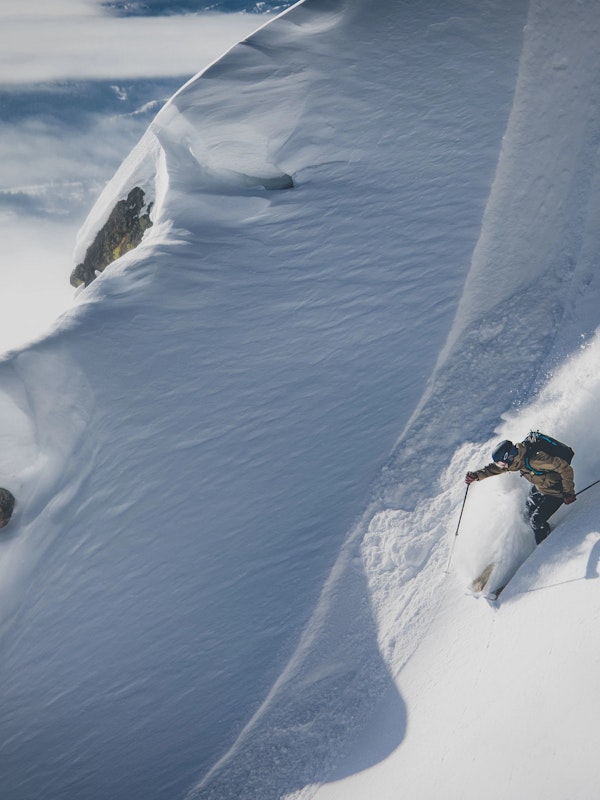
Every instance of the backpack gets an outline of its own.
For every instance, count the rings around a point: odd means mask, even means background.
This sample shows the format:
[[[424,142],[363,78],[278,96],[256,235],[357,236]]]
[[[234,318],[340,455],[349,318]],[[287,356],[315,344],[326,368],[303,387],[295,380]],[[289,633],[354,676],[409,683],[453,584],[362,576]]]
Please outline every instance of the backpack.
[[[522,442],[526,447],[525,463],[528,470],[537,475],[543,474],[548,471],[535,469],[530,465],[529,458],[533,453],[540,450],[551,456],[561,458],[570,465],[575,453],[572,448],[556,439],[538,431],[531,431]]]

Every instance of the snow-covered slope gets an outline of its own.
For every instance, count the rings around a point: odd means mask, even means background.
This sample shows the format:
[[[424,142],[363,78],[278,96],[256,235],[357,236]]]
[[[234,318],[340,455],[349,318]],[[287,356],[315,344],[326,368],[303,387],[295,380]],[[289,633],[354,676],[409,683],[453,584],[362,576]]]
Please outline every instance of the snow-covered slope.
[[[462,586],[492,555],[508,576],[533,548],[519,515],[524,487],[492,480],[470,492],[451,577],[443,574],[464,490],[465,467],[487,460],[492,435],[522,437],[533,424],[573,443],[579,487],[600,472],[592,415],[598,394],[597,275],[598,10],[590,0],[574,4],[505,0],[399,3],[394,0],[305,0],[270,23],[183,87],[167,104],[99,199],[80,235],[77,262],[117,200],[138,184],[155,200],[154,224],[142,244],[94,281],[48,339],[0,363],[0,400],[3,416],[0,481],[18,495],[18,510],[0,545],[1,640],[5,666],[0,733],[3,791],[7,798],[229,798],[354,797],[375,796],[473,797],[489,774],[505,776],[487,794],[563,797],[564,773],[548,779],[547,754],[561,749],[580,719],[585,730],[595,711],[576,711],[593,686],[596,534],[593,489],[562,515],[565,525],[521,568],[497,614],[464,596]],[[580,747],[574,784],[582,797],[597,778],[594,754]],[[558,684],[568,687],[554,706],[547,700]],[[473,742],[482,755],[472,783]],[[497,754],[482,750],[488,735]]]
[[[371,589],[378,615],[381,643],[396,678],[394,689],[388,691],[334,773],[332,782],[315,793],[319,800],[363,798],[368,795],[383,800],[405,793],[420,800],[437,796],[475,800],[484,791],[491,798],[518,796],[564,798],[595,796],[599,773],[595,749],[599,705],[594,688],[600,649],[595,632],[600,616],[599,579],[600,527],[597,521],[598,485],[583,493],[574,507],[556,513],[556,531],[533,553],[533,537],[519,514],[527,492],[517,476],[506,476],[500,481],[489,481],[469,491],[450,576],[444,576],[448,547],[432,553],[432,562],[414,578],[412,592],[427,614],[433,610],[423,602],[425,580],[435,583],[440,602],[416,651],[404,667],[406,612],[401,599],[408,591],[396,574],[405,570],[410,548],[401,541],[407,526],[405,513],[388,510],[375,515],[362,547],[372,568]],[[501,435],[537,424],[566,433],[578,446],[575,461],[579,491],[600,476],[600,465],[595,440],[595,412],[600,394],[599,372],[600,342],[597,335],[558,369],[537,400],[525,409],[511,413],[501,428]],[[467,583],[491,559],[498,563],[494,579],[499,586],[520,566],[494,609],[466,592]],[[477,448],[464,447],[456,462],[483,463],[487,454]],[[429,503],[409,517],[414,530],[424,529],[432,513]],[[386,754],[373,767],[363,770],[366,754]],[[458,518],[458,509],[446,528],[448,546]],[[404,715],[398,713],[394,696],[398,691],[404,700]],[[456,463],[449,474],[464,470],[461,463]]]
[[[433,448],[432,457],[452,441],[482,438],[500,408],[509,408],[495,438],[521,438],[532,428],[545,428],[575,444],[578,490],[600,478],[596,409],[599,398],[598,279],[598,131],[599,8],[592,3],[535,2],[529,12],[514,101],[482,227],[455,321],[431,382],[394,455],[385,494],[390,506],[374,515],[362,544],[381,643],[407,708],[404,716],[389,710],[389,695],[338,771],[338,779],[362,753],[385,752],[386,744],[397,745],[398,729],[406,733],[400,747],[376,767],[317,792],[318,799],[409,796],[459,798],[523,796],[553,798],[594,797],[600,775],[594,751],[599,705],[593,688],[600,651],[595,634],[600,608],[597,583],[600,530],[597,523],[598,485],[582,495],[576,507],[556,514],[557,532],[526,561],[503,594],[500,614],[472,603],[443,572],[458,518],[458,475],[489,460],[492,439],[483,446],[462,444],[432,497],[418,498],[412,513],[401,510],[407,496],[401,485],[419,445]],[[467,499],[453,568],[464,585],[490,561],[497,562],[494,578],[498,586],[509,580],[535,546],[521,515],[526,489],[518,479],[509,477],[475,487]],[[432,584],[439,590],[440,605],[425,636],[406,667],[406,643],[417,620],[433,611],[426,595]],[[444,547],[431,548],[440,513],[455,498],[455,517],[446,523]],[[411,554],[418,544],[424,565],[411,583]]]

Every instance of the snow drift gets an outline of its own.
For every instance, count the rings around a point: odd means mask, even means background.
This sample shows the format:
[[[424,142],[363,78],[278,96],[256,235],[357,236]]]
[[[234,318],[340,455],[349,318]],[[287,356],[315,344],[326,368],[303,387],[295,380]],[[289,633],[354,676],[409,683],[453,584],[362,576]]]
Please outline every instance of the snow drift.
[[[572,740],[578,719],[588,731],[593,711],[573,712],[593,684],[597,536],[589,492],[561,518],[570,522],[531,557],[513,580],[499,615],[463,596],[462,584],[492,555],[505,575],[513,574],[533,548],[519,515],[523,486],[489,481],[471,493],[452,578],[443,574],[468,466],[487,457],[491,441],[543,428],[574,445],[578,488],[599,470],[592,414],[597,401],[598,103],[598,9],[590,0],[573,5],[525,0],[405,4],[359,0],[305,0],[265,26],[184,86],[163,109],[103,193],[82,229],[74,259],[77,264],[117,201],[138,185],[153,202],[153,225],[140,245],[103,272],[46,339],[0,363],[0,400],[4,414],[2,481],[19,498],[19,509],[1,546],[2,647],[5,654],[0,749],[5,797],[225,798],[362,797],[375,786],[378,796],[475,798],[484,780],[492,798],[512,792],[567,798],[565,772],[549,778],[546,754]],[[575,795],[585,796],[598,779],[593,751],[577,750]],[[543,584],[568,582],[566,601],[549,603],[549,623],[541,627]],[[481,758],[476,780],[464,786],[475,744],[493,740],[495,748]],[[559,682],[571,688],[552,706],[543,690]],[[527,704],[513,686],[525,664]],[[587,669],[567,655],[569,646],[581,650]],[[546,678],[534,669],[545,655]]]

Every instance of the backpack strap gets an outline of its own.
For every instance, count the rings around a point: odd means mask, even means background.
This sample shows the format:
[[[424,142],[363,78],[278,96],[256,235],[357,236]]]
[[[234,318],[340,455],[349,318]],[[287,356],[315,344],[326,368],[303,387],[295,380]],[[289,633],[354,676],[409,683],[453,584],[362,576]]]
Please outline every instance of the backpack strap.
[[[531,466],[528,453],[527,455],[526,453],[525,460],[525,465],[528,471],[529,471],[534,474],[539,476],[547,473],[549,471],[545,470],[537,470]]]

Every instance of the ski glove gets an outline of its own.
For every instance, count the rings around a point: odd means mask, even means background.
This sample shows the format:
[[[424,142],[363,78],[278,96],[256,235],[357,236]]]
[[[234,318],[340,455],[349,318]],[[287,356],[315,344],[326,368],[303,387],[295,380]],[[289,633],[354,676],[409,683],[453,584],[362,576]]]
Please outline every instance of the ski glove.
[[[570,504],[576,501],[576,495],[574,494],[566,494],[563,496],[563,500],[564,504]]]
[[[476,473],[472,472],[467,472],[465,479],[465,482],[469,485],[474,482],[479,480],[479,479]]]

